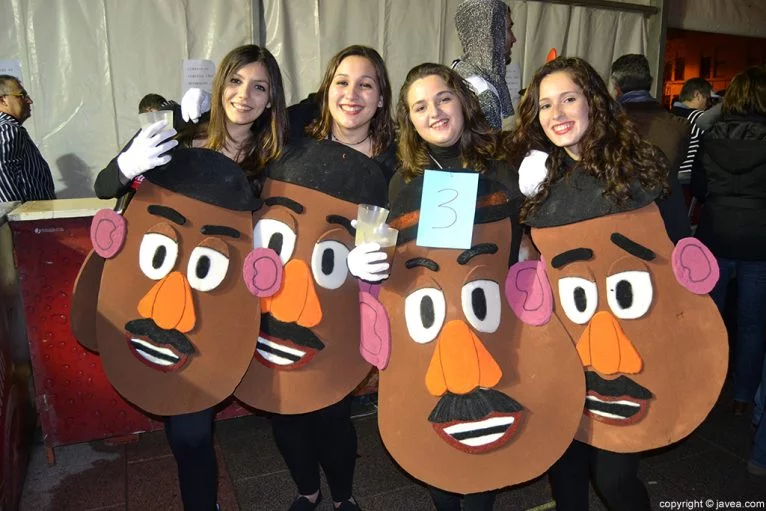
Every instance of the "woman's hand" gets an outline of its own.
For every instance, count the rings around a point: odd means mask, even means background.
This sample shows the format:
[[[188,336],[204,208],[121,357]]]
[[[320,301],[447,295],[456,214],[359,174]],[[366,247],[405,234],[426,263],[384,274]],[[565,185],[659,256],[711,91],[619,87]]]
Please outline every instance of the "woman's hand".
[[[121,173],[129,181],[149,170],[168,163],[171,158],[166,152],[178,145],[178,140],[167,140],[176,135],[176,130],[171,127],[166,130],[167,124],[165,120],[160,120],[142,129],[140,133],[134,138],[129,148],[118,156],[117,163]]]
[[[190,88],[184,95],[181,101],[181,110],[183,121],[197,123],[202,114],[208,112],[211,108],[211,94],[199,88]]]

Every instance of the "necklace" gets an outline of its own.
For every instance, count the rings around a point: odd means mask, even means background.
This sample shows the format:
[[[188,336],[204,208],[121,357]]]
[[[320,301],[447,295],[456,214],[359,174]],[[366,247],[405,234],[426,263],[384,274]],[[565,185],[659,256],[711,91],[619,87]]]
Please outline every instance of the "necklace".
[[[356,146],[361,144],[366,141],[370,138],[370,133],[368,132],[366,136],[361,140],[355,143],[346,142],[337,138],[332,132],[331,135],[331,140],[341,143],[348,146]]]
[[[438,166],[440,170],[443,170],[443,168],[441,164],[436,159],[429,151],[428,154],[432,161]]]

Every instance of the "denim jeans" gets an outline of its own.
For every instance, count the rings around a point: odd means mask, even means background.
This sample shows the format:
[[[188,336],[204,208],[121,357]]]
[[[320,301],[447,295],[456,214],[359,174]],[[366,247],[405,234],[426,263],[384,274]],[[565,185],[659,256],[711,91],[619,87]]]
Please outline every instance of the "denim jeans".
[[[766,345],[766,261],[747,261],[718,258],[720,273],[720,279],[710,294],[720,312],[724,310],[727,286],[732,275],[735,271],[738,283],[737,306],[737,328],[734,352],[734,397],[736,401],[751,402],[761,381]]]
[[[753,448],[751,454],[751,460],[760,466],[766,468],[766,415],[763,414],[764,400],[766,397],[766,360],[762,368],[761,385],[759,389],[759,396],[756,397],[756,408],[753,415],[753,422],[758,424],[754,438]]]

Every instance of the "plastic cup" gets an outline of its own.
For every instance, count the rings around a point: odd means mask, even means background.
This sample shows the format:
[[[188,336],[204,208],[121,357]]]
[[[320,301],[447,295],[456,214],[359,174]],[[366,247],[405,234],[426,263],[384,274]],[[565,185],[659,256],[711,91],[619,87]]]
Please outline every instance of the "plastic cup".
[[[385,224],[389,211],[385,208],[367,204],[360,204],[358,207],[356,231],[355,244],[359,245],[366,242],[378,241],[370,237],[373,230]]]
[[[376,242],[381,246],[381,250],[386,254],[386,260],[389,264],[389,268],[391,266],[396,248],[396,244],[399,230],[392,228],[388,224],[383,224],[371,230],[371,238],[366,240],[369,242]]]
[[[170,129],[173,128],[173,110],[158,110],[154,111],[144,112],[139,114],[139,118],[141,129],[143,129],[152,124],[160,120],[165,120],[167,125],[166,129]]]

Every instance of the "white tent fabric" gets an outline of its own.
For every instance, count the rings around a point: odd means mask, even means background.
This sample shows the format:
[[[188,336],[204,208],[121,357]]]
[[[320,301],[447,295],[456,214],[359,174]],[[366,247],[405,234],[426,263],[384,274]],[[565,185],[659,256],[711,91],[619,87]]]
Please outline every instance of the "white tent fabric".
[[[298,101],[317,88],[329,57],[349,44],[365,44],[377,48],[387,62],[395,98],[409,68],[426,60],[448,64],[462,53],[453,22],[458,0],[181,0],[5,0],[11,4],[7,15],[0,18],[0,59],[18,59],[21,63],[24,84],[35,101],[32,118],[24,124],[52,167],[59,198],[93,196],[92,185],[96,175],[138,128],[137,105],[142,95],[153,91],[169,98],[180,98],[181,59],[210,59],[217,63],[230,48],[249,42],[262,43],[276,55],[284,75],[288,105]],[[657,63],[661,32],[660,17],[633,12],[532,1],[510,0],[518,43],[513,47],[513,61],[520,66],[522,87],[554,46],[560,54],[586,57],[605,77],[612,60],[625,53],[644,53]],[[651,0],[632,1],[645,4]]]
[[[680,0],[667,2],[668,27],[699,31],[744,36],[766,38],[766,1],[758,0]]]

